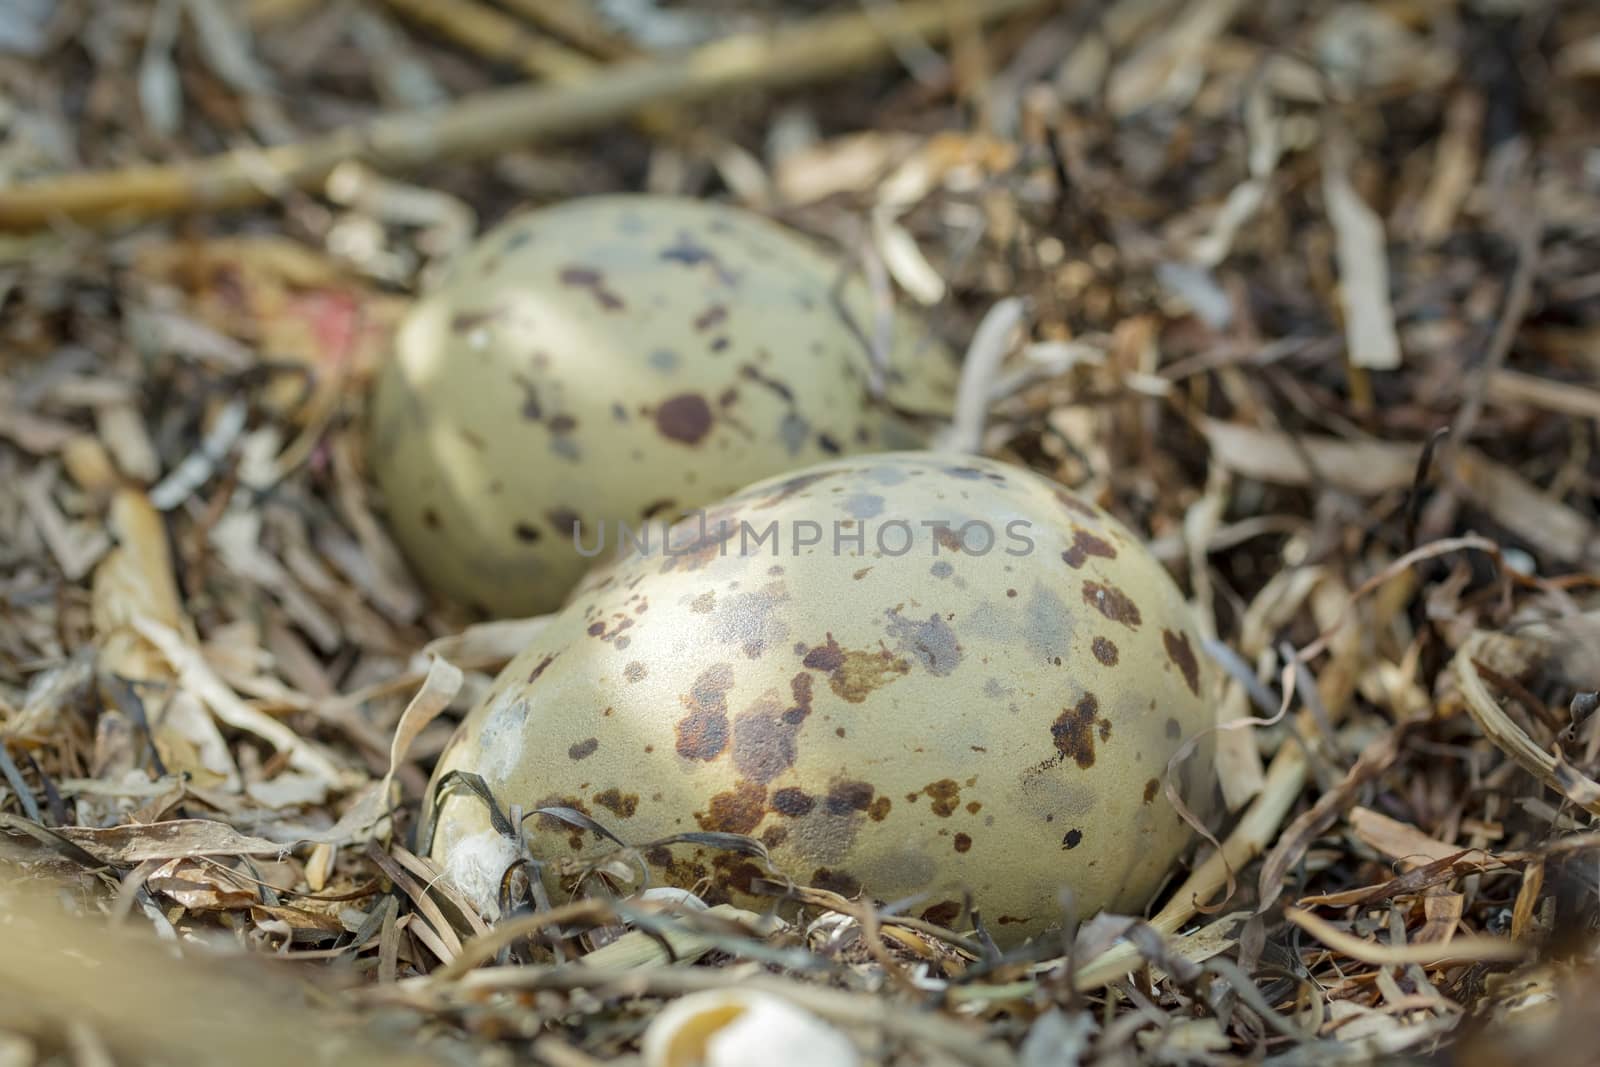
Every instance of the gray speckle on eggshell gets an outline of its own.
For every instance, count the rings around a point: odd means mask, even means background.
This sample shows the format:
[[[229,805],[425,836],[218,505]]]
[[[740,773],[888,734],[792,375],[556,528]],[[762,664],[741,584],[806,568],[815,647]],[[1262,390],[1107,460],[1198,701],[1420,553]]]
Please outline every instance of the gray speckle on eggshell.
[[[919,537],[903,556],[881,552],[869,527],[864,558],[834,553],[828,539],[795,555],[788,540],[741,553],[738,540],[695,528],[678,531],[689,557],[633,556],[596,570],[472,711],[437,769],[481,772],[503,808],[570,796],[626,842],[640,844],[694,830],[746,834],[764,842],[776,867],[800,882],[878,897],[928,893],[917,913],[938,922],[957,922],[963,892],[970,890],[1003,944],[1056,925],[1058,890],[1068,886],[1084,916],[1103,907],[1137,910],[1168,873],[1191,834],[1154,782],[1183,743],[1212,725],[1212,667],[1191,653],[1200,646],[1186,602],[1162,566],[1109,516],[1035,475],[992,462],[902,453],[833,461],[751,486],[710,508],[710,515],[753,524],[844,521],[839,501],[864,492],[883,497],[877,524],[906,519]],[[645,850],[655,880],[756,907],[749,880],[766,874],[750,857],[687,842]],[[1027,521],[1035,549],[1026,555],[953,551],[923,521]],[[442,797],[432,855],[451,871],[453,841],[473,840],[489,823],[482,802],[462,789]],[[589,859],[611,846],[591,835],[529,822],[529,847],[540,860]],[[1212,741],[1203,736],[1177,777],[1186,803],[1204,815],[1212,804]],[[1081,529],[1117,548],[1070,559]],[[623,658],[611,646],[620,618],[632,620]],[[530,711],[519,721],[504,710],[523,699]],[[948,579],[929,574],[936,560],[950,564]],[[553,899],[571,889],[551,881]]]

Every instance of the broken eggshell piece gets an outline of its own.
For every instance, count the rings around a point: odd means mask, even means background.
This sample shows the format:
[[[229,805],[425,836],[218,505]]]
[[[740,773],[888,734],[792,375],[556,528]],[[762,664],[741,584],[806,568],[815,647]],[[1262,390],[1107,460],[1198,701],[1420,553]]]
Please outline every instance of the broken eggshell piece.
[[[1070,888],[1078,914],[1140,908],[1167,875],[1191,836],[1161,788],[1168,761],[1184,742],[1211,727],[1210,676],[1188,606],[1172,579],[1133,535],[1105,512],[1026,470],[984,460],[902,452],[835,461],[755,485],[675,528],[672,551],[635,552],[595,571],[472,710],[438,764],[431,792],[453,770],[481,775],[503,809],[574,808],[640,851],[654,882],[695,888],[708,900],[761,910],[751,880],[774,875],[757,857],[699,842],[656,843],[687,831],[745,834],[761,842],[775,867],[798,882],[886,900],[921,894],[915,914],[943,925],[957,922],[969,889],[995,937],[1009,944],[1060,923],[1059,890]],[[450,787],[439,795],[432,851],[450,877],[492,915],[501,875],[519,848],[493,830],[485,803],[468,789]],[[528,847],[543,863],[553,900],[570,893],[554,860],[591,860],[616,847],[591,831],[543,814],[525,821]],[[1214,792],[1210,735],[1175,770],[1178,792],[1203,816]]]

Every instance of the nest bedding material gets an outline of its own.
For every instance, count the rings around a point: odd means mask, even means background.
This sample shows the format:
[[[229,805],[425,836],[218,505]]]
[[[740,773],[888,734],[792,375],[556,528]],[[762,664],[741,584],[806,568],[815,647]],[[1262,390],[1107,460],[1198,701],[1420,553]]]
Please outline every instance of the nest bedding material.
[[[1600,809],[1600,13],[1581,1],[1398,0],[1249,5],[1227,0],[943,4],[412,0],[95,3],[0,4],[0,669],[1,1051],[15,1063],[115,1063],[385,1056],[460,1063],[638,1061],[665,1004],[738,990],[778,997],[840,1062],[1009,1064],[1587,1060],[1596,995],[1594,817]],[[360,434],[367,387],[407,303],[475,234],[516,208],[611,189],[723,198],[828,239],[911,302],[973,366],[959,436],[1094,497],[1144,534],[1193,599],[1227,683],[1217,696],[1219,773],[1229,809],[1144,916],[1098,916],[1018,953],[998,954],[971,913],[941,928],[889,903],[795,885],[766,914],[686,903],[680,893],[551,901],[489,927],[411,846],[424,782],[454,722],[539,621],[479,621],[421,591],[387,537]],[[769,47],[710,87],[695,65],[765,40]],[[141,960],[130,970],[42,967],[71,957]]]

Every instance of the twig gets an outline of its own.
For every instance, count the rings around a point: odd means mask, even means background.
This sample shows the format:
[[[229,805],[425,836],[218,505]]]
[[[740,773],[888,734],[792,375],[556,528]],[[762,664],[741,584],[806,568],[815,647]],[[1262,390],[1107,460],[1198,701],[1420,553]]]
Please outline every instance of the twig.
[[[56,176],[19,185],[0,194],[0,231],[38,228],[59,220],[109,221],[260,204],[287,187],[314,188],[340,163],[356,159],[383,171],[413,168],[443,160],[482,158],[543,138],[575,134],[620,120],[654,105],[692,102],[738,90],[792,86],[871,64],[882,58],[895,38],[914,33],[934,40],[951,32],[950,5],[943,0],[920,0],[872,17],[854,13],[815,19],[778,31],[730,36],[677,57],[642,59],[614,66],[567,86],[517,86],[472,96],[452,105],[417,113],[391,113],[308,140],[262,149],[234,150],[190,164],[144,165],[103,173]],[[991,20],[1045,7],[1048,0],[972,0],[972,20]]]
[[[1464,401],[1453,426],[1453,439],[1446,445],[1452,453],[1465,447],[1475,428],[1485,403],[1490,387],[1503,367],[1528,309],[1536,276],[1543,228],[1542,220],[1529,195],[1524,195],[1516,219],[1517,264],[1509,285],[1502,313],[1488,346],[1483,362],[1468,384]]]
[[[588,76],[595,64],[523,29],[516,21],[489,7],[466,0],[384,0],[385,4],[410,21],[429,28],[492,61],[514,65],[532,77],[561,82]]]
[[[502,0],[503,5],[551,33],[564,38],[570,43],[602,59],[620,59],[638,53],[631,43],[602,24],[587,0]]]
[[[531,77],[569,85],[603,72],[603,67],[586,56],[528,33],[516,20],[473,0],[384,0],[389,6],[412,21],[425,25],[491,61],[513,64]],[[653,108],[638,115],[638,125],[650,134],[677,139],[689,138],[693,133],[671,112]]]
[[[1531,946],[1508,939],[1486,936],[1462,936],[1443,943],[1422,943],[1410,945],[1391,945],[1367,941],[1340,930],[1332,924],[1303,909],[1290,907],[1284,914],[1288,921],[1304,929],[1324,944],[1350,958],[1374,965],[1399,965],[1414,963],[1431,966],[1452,962],[1502,962],[1519,960],[1529,954]]]

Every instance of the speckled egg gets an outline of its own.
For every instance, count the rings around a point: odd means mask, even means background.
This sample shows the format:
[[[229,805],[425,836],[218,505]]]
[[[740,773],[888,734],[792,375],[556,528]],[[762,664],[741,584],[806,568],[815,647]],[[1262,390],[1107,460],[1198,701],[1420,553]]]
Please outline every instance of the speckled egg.
[[[421,578],[439,594],[496,615],[529,614],[555,609],[590,563],[575,544],[600,525],[682,512],[762,478],[841,455],[921,446],[920,417],[947,414],[957,370],[953,360],[912,317],[878,305],[867,286],[807,239],[749,211],[668,196],[618,195],[578,199],[513,218],[486,235],[412,311],[398,332],[394,352],[376,384],[369,422],[369,459],[396,539]],[[885,367],[874,371],[873,338],[880,337]]]
[[[773,868],[797,882],[887,900],[922,895],[913,912],[943,925],[959,922],[963,890],[970,890],[994,936],[1010,943],[1059,923],[1058,890],[1069,886],[1082,916],[1102,908],[1139,909],[1171,870],[1191,835],[1162,790],[1169,756],[1212,724],[1211,677],[1186,601],[1164,568],[1109,514],[1031,472],[995,462],[929,453],[894,453],[837,460],[749,487],[595,572],[470,712],[435,770],[436,830],[424,840],[454,882],[491,913],[502,873],[517,853],[471,790],[437,785],[452,770],[480,774],[504,809],[576,808],[641,852],[653,879],[752,907],[751,879],[772,876],[757,858],[697,842],[659,843],[687,831],[745,834],[763,843]],[[530,851],[556,878],[563,858],[590,860],[616,847],[589,830],[536,814],[524,823]],[[1180,796],[1203,815],[1214,793],[1209,734],[1173,774]],[[553,900],[572,886],[551,883]]]

